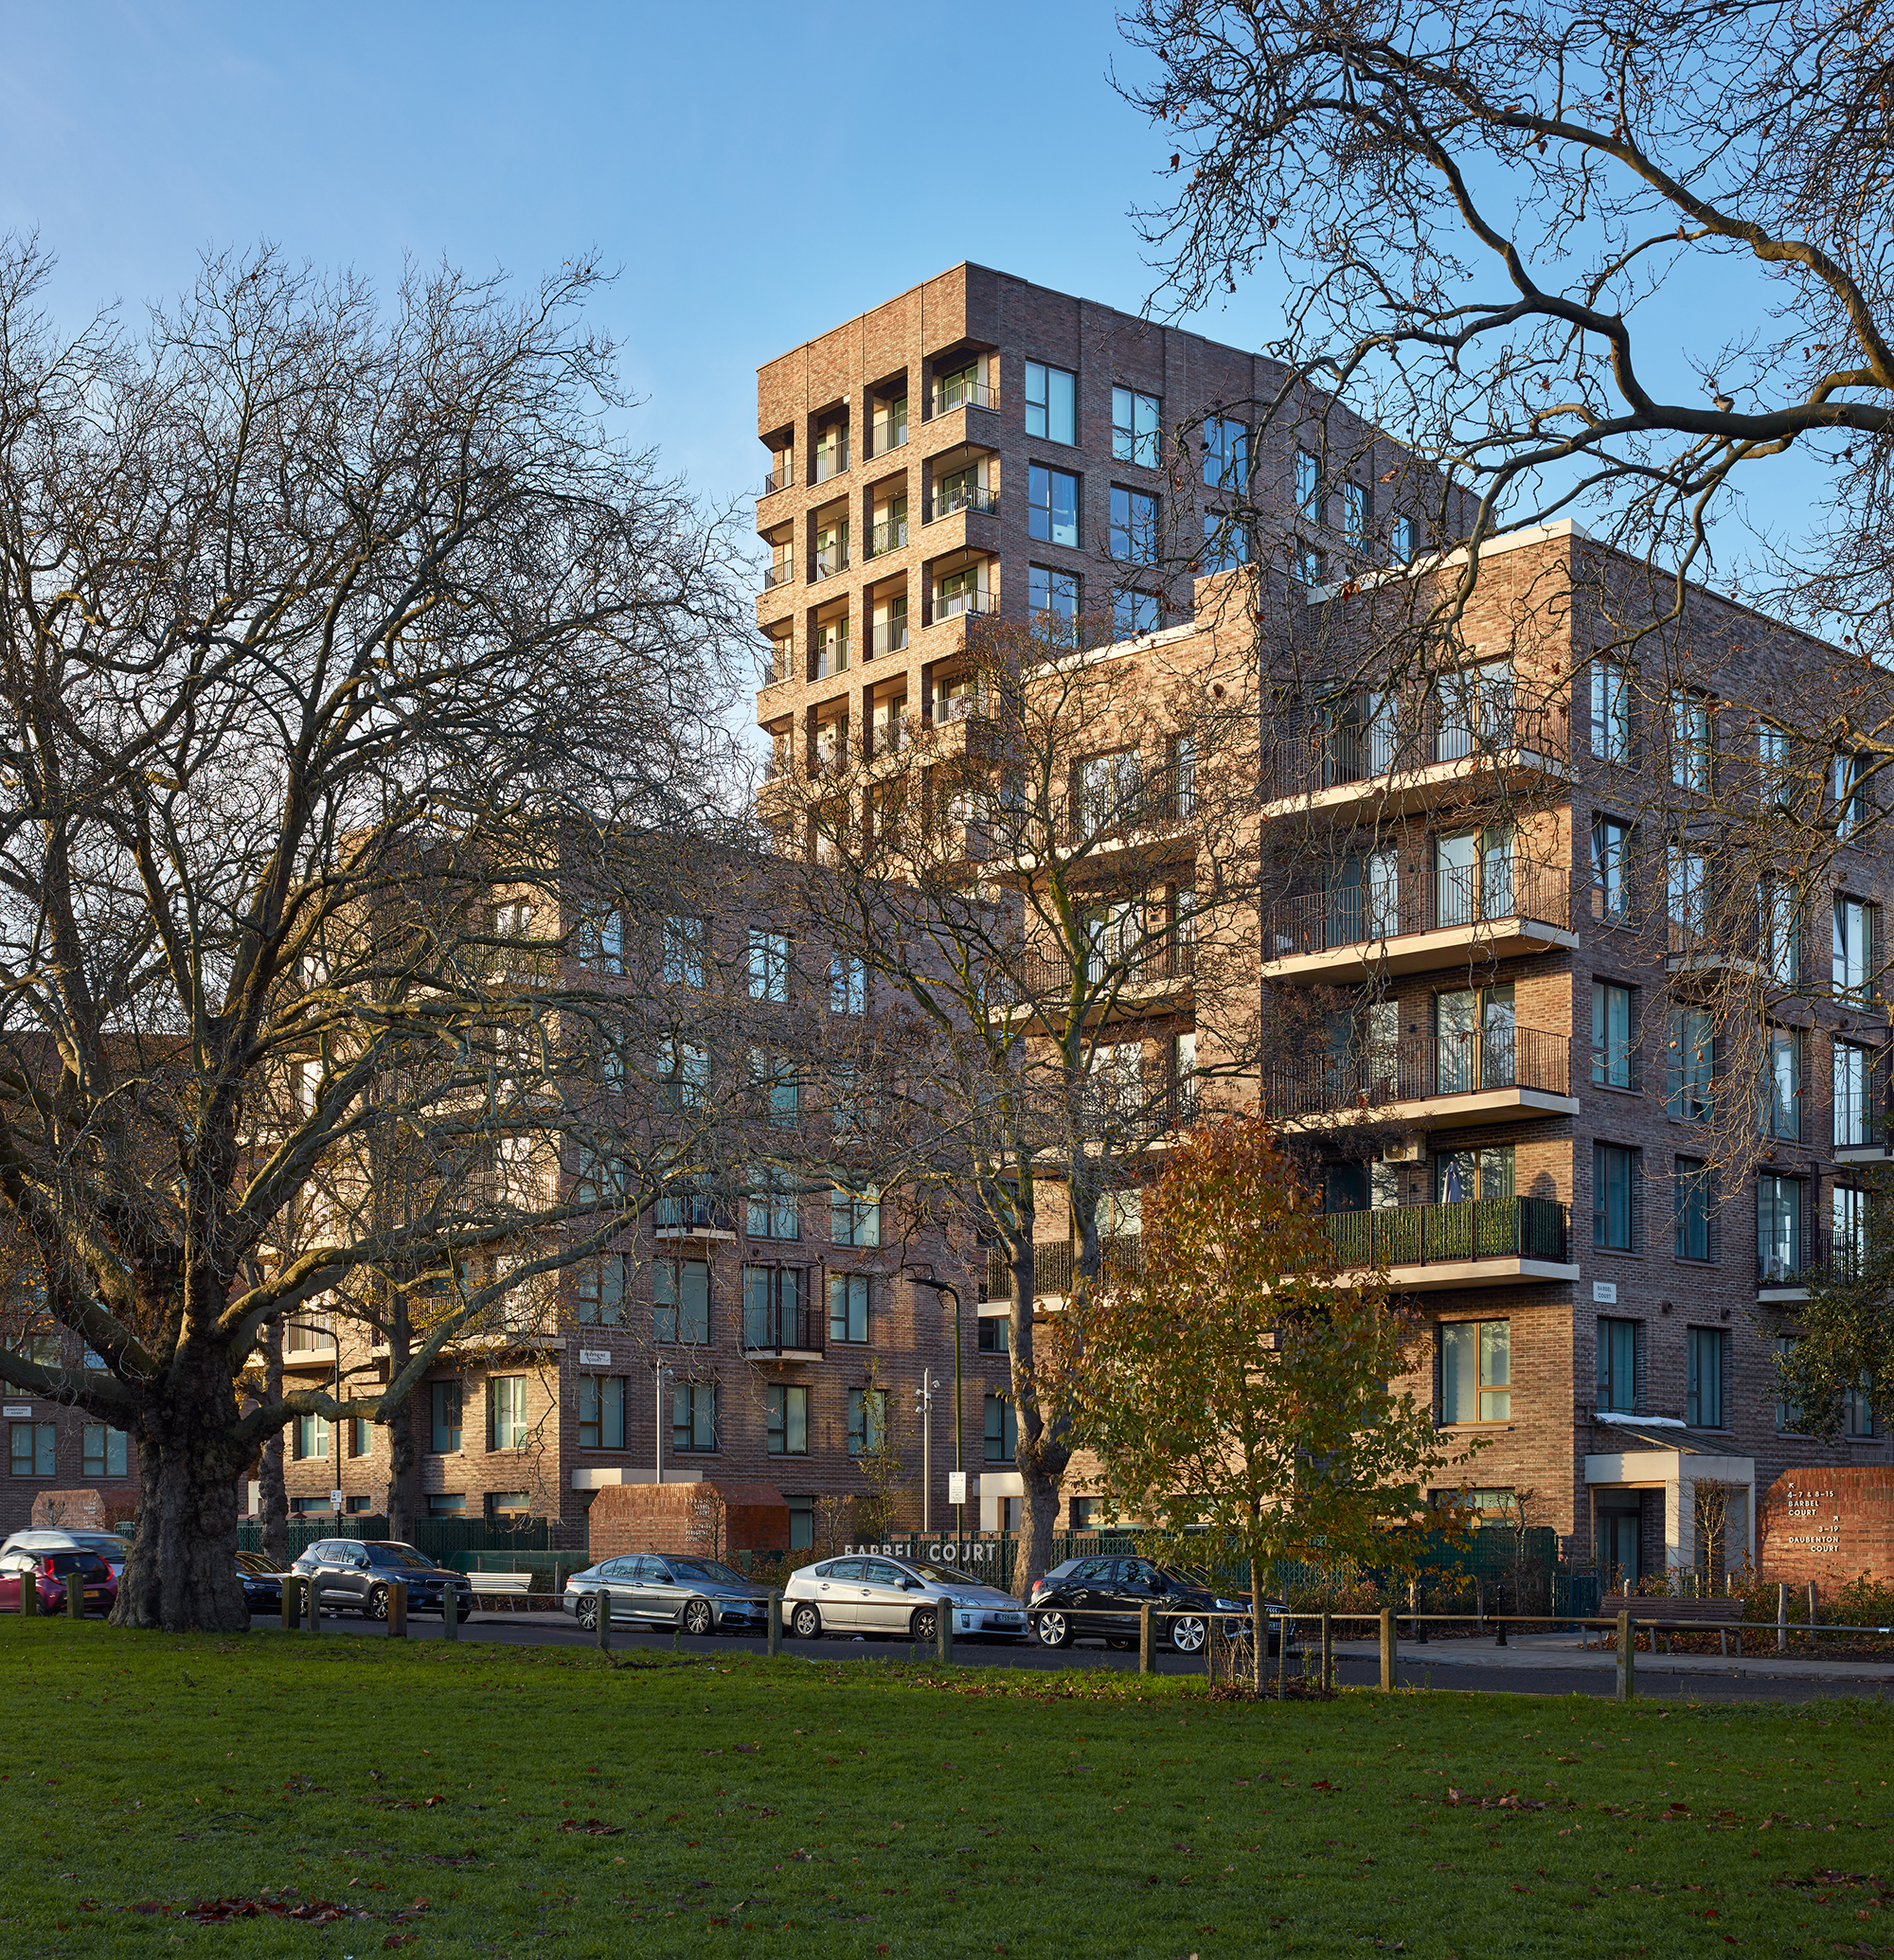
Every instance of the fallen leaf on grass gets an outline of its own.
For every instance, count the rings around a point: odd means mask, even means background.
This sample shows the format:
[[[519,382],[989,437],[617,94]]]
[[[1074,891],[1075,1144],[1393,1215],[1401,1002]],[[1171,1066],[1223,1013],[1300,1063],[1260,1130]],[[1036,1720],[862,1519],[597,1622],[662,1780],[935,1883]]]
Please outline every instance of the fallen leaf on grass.
[[[606,1836],[622,1834],[623,1827],[593,1818],[582,1821],[574,1819],[563,1821],[559,1827],[561,1832]]]

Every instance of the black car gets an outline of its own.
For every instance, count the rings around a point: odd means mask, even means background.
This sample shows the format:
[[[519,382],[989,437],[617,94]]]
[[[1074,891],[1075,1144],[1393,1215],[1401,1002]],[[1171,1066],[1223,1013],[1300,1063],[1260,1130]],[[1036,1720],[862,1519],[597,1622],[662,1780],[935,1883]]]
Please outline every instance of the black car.
[[[445,1590],[451,1586],[456,1595],[458,1617],[466,1619],[473,1610],[474,1591],[468,1577],[438,1565],[413,1546],[402,1542],[336,1539],[313,1543],[293,1562],[292,1573],[313,1579],[323,1611],[349,1610],[382,1621],[388,1617],[391,1585],[399,1581],[406,1586],[409,1613],[443,1613]]]
[[[1113,1555],[1069,1559],[1035,1583],[1027,1603],[1030,1625],[1041,1646],[1057,1648],[1079,1637],[1101,1637],[1108,1646],[1125,1648],[1137,1645],[1140,1610],[1148,1604],[1153,1608],[1155,1636],[1180,1653],[1202,1652],[1213,1619],[1234,1614],[1246,1626],[1250,1612],[1249,1600],[1221,1595],[1197,1579],[1140,1557]],[[1271,1627],[1268,1652],[1278,1652],[1280,1604],[1265,1601]],[[1289,1634],[1292,1652],[1295,1644],[1293,1623]]]
[[[282,1575],[261,1552],[239,1551],[236,1556],[239,1576],[242,1583],[246,1609],[253,1613],[280,1613]]]

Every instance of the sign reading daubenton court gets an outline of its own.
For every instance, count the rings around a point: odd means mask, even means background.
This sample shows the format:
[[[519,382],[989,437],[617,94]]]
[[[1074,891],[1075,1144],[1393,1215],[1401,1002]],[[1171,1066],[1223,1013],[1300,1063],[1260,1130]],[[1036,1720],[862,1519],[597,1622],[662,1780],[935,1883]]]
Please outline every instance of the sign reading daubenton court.
[[[1764,1580],[1840,1585],[1863,1576],[1878,1581],[1894,1580],[1894,1468],[1829,1467],[1788,1470],[1771,1486],[1759,1509],[1760,1569]]]

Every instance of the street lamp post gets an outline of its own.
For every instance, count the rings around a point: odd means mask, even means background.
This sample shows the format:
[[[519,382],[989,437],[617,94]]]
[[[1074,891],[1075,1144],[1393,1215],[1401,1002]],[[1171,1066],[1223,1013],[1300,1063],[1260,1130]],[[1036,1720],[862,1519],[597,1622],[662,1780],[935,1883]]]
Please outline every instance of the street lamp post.
[[[654,1482],[661,1486],[664,1480],[662,1436],[664,1425],[664,1395],[665,1385],[674,1372],[659,1358],[654,1360]]]
[[[963,1442],[964,1429],[962,1399],[963,1377],[959,1291],[954,1284],[935,1279],[931,1266],[908,1270],[908,1275],[912,1283],[926,1287],[951,1301],[954,1339],[954,1470],[960,1481],[957,1488],[964,1491]],[[965,1503],[955,1505],[956,1537],[965,1537]],[[922,1513],[927,1514],[927,1498],[924,1494]]]

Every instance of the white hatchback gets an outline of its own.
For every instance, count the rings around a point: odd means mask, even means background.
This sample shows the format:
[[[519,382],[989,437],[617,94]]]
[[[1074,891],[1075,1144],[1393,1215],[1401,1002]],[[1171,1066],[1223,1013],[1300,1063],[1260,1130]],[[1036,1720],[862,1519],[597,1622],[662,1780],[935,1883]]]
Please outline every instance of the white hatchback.
[[[1027,1617],[1020,1601],[1010,1594],[973,1579],[967,1573],[928,1561],[897,1559],[880,1554],[851,1554],[797,1569],[790,1577],[784,1594],[784,1613],[790,1634],[804,1641],[827,1635],[902,1638],[931,1644],[937,1637],[937,1616],[940,1601],[949,1602],[956,1638],[1023,1641],[1027,1635]]]

